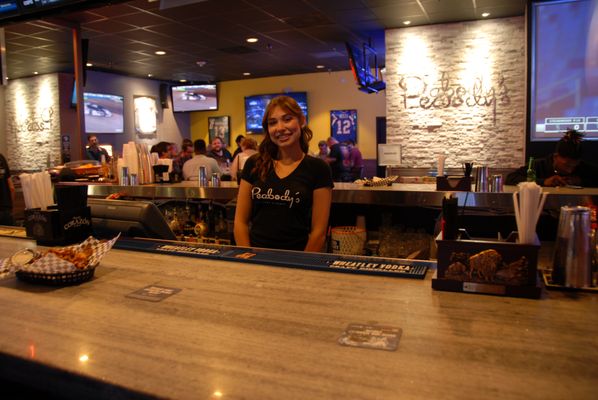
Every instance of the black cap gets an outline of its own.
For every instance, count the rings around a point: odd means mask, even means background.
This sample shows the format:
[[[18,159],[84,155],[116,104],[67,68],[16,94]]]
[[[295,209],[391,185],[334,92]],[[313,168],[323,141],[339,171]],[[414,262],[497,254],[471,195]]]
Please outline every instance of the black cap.
[[[573,129],[569,129],[565,134],[559,141],[556,146],[556,153],[561,156],[576,160],[581,158],[582,148],[583,134]]]

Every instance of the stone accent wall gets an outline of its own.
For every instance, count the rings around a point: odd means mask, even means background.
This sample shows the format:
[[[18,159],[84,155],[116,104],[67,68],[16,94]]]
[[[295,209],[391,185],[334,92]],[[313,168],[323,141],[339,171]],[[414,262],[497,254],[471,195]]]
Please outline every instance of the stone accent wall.
[[[439,153],[447,154],[446,167],[457,167],[466,160],[496,168],[518,167],[524,163],[526,86],[525,22],[523,17],[508,18],[386,30],[386,82],[387,142],[402,144],[402,167],[430,167]]]
[[[48,161],[54,164],[60,163],[60,116],[58,82],[58,74],[51,74],[16,80],[10,80],[5,91],[6,154],[11,170],[31,171],[46,169]]]

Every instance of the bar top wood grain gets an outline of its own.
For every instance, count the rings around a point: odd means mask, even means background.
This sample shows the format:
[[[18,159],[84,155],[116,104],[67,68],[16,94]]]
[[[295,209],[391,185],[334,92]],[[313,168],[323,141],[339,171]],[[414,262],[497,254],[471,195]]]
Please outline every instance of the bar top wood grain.
[[[42,365],[96,380],[100,388],[115,385],[159,397],[187,399],[415,399],[594,399],[598,392],[598,295],[586,293],[546,292],[542,300],[532,300],[432,291],[430,271],[425,280],[418,280],[334,273],[189,258],[112,249],[102,261],[93,280],[78,286],[56,288],[32,285],[11,278],[0,280],[0,370],[3,377],[28,373],[21,365]],[[404,329],[396,352],[341,346],[336,341],[349,323],[384,324]],[[59,391],[63,397],[82,398],[73,380],[52,374],[38,374],[23,377],[30,385]],[[124,297],[148,284],[183,289],[158,303]],[[0,257],[6,257],[25,246],[26,240],[0,238]],[[93,392],[96,399],[116,397],[107,388]]]

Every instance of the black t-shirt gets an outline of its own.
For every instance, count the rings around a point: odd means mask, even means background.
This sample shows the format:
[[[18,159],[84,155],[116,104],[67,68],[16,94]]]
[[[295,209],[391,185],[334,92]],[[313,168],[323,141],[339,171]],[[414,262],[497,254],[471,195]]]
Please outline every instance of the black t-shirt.
[[[4,156],[0,153],[0,209],[12,209],[12,199],[10,189],[8,183],[8,179],[10,179],[10,170],[7,161]]]
[[[252,209],[250,235],[251,246],[302,251],[306,246],[311,228],[311,222],[313,199],[313,190],[333,186],[330,168],[325,161],[306,155],[294,171],[288,176],[281,180],[272,169],[267,177],[266,182],[262,181],[257,174],[252,172],[259,153],[248,159],[242,171],[242,179],[248,182],[253,186],[251,191]]]

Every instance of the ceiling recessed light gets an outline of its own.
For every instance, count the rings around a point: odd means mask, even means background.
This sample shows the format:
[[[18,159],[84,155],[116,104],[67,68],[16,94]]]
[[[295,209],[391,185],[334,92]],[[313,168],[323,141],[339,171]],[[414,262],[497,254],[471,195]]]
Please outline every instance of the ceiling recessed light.
[[[255,37],[250,37],[245,40],[249,43],[254,43],[258,42],[259,39]]]
[[[252,74],[249,72],[244,72],[243,75],[245,76],[249,76]]]
[[[36,71],[35,70],[34,75],[38,75],[38,72]]]
[[[165,55],[166,53],[167,52],[163,51],[159,50],[161,51],[155,51],[155,54],[158,55]]]
[[[491,15],[490,14],[489,12],[485,12],[480,15],[483,15],[481,16],[485,18]]]
[[[316,65],[317,70],[318,69],[322,69],[326,67],[323,65]]]
[[[188,81],[185,79],[180,79],[179,82],[184,83]]]
[[[154,75],[150,73],[149,74],[148,72],[147,77],[151,77]]]
[[[92,67],[93,65],[93,64],[88,62],[87,64],[86,62],[86,66],[88,67]]]
[[[403,24],[406,25],[410,25],[411,23],[411,21],[409,20],[403,21]]]

